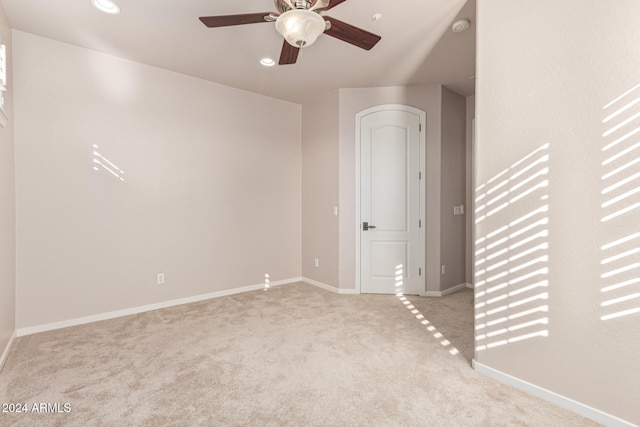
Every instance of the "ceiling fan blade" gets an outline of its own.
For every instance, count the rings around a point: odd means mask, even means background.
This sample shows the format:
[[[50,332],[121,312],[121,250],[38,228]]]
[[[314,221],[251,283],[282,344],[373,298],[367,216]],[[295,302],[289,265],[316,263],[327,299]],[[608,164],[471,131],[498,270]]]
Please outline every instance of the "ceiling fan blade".
[[[301,48],[295,47],[290,44],[285,40],[283,44],[279,61],[279,65],[295,64],[300,50]]]
[[[269,22],[264,18],[270,15],[271,12],[263,12],[261,13],[242,14],[232,15],[227,15],[203,17],[199,18],[201,22],[209,28],[230,26],[265,22]]]
[[[320,9],[325,11],[330,9],[346,1],[347,0],[330,0],[330,4],[327,7],[321,8]]]
[[[326,10],[329,5],[330,1],[328,0],[316,0],[312,7],[307,10],[313,11],[318,9],[321,10]]]
[[[329,29],[324,32],[326,34],[351,44],[366,50],[370,50],[381,40],[380,36],[374,34],[331,17],[324,16],[325,20],[329,21],[331,25]]]

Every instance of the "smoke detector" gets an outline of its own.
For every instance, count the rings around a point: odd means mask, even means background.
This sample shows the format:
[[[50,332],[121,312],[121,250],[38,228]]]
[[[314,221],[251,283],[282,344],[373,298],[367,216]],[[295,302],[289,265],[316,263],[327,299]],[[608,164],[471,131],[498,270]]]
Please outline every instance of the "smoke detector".
[[[456,21],[452,24],[452,31],[457,33],[462,32],[468,29],[470,25],[470,21],[468,19],[464,18],[465,19],[460,19]]]

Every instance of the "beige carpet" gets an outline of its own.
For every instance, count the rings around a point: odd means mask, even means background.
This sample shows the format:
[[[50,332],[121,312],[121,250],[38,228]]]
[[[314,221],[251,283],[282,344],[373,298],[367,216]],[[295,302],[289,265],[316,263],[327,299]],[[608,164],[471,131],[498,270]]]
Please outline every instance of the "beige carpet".
[[[597,424],[480,375],[471,369],[472,345],[472,291],[465,291],[441,299],[368,295],[337,295],[305,284],[299,283],[150,312],[16,339],[0,377],[0,402],[27,403],[29,412],[21,414],[0,413],[0,425],[42,426],[119,426],[123,425],[174,426],[589,426]],[[52,413],[31,412],[34,403],[58,403],[60,412],[70,403],[70,412]]]

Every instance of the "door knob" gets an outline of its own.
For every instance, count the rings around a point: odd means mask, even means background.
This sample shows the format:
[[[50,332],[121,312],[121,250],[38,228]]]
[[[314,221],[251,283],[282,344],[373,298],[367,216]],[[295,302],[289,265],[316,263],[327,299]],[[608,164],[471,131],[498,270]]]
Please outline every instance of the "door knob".
[[[368,231],[370,229],[375,229],[376,227],[377,226],[371,225],[370,226],[368,222],[363,222],[363,229],[364,231]]]

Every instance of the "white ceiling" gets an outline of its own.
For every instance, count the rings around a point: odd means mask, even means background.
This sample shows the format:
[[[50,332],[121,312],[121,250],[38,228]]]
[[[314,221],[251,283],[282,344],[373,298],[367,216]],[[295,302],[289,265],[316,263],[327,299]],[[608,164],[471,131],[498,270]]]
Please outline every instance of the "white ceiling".
[[[275,11],[274,2],[270,0],[115,0],[121,8],[120,15],[108,15],[95,10],[88,0],[0,0],[12,28],[242,89],[300,103],[320,91],[342,88],[440,83],[465,96],[473,94],[475,87],[475,0],[349,0],[324,13],[381,36],[382,40],[369,52],[323,34],[314,45],[301,49],[297,64],[266,68],[258,63],[265,56],[278,60],[283,40],[269,22],[220,28],[207,28],[197,18],[203,16]],[[451,23],[462,16],[472,21],[470,29],[462,33],[452,33]],[[373,21],[372,16],[378,12],[382,15],[381,21]]]

